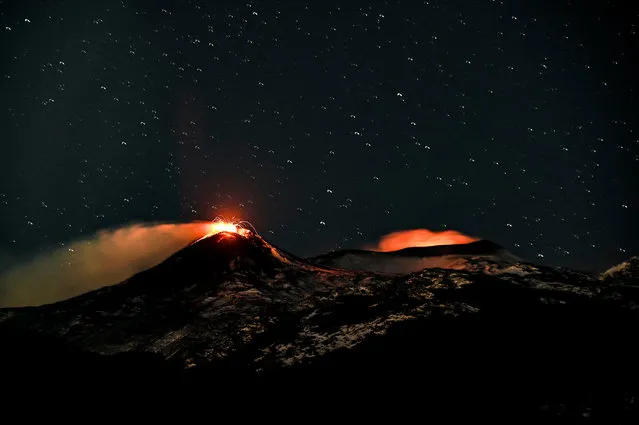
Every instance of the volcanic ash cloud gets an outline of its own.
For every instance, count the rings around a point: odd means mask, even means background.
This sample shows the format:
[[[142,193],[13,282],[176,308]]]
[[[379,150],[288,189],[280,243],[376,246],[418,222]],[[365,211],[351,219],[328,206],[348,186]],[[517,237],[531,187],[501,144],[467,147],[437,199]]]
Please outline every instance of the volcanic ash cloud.
[[[65,299],[103,287],[119,283],[139,272],[155,266],[196,239],[206,236],[210,231],[211,224],[206,222],[183,224],[135,224],[111,230],[102,231],[87,239],[76,241],[50,253],[12,267],[0,277],[0,307],[33,306],[51,303]]]

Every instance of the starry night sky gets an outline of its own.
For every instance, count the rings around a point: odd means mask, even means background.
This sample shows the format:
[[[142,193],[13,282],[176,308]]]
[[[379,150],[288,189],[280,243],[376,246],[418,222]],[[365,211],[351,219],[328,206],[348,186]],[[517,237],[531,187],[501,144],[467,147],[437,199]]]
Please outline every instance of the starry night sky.
[[[415,228],[452,229],[500,243],[518,255],[537,262],[599,271],[638,253],[639,150],[637,85],[633,75],[638,74],[637,12],[622,9],[618,1],[601,1],[596,9],[575,1],[348,1],[336,2],[100,1],[0,1],[0,256],[6,260],[31,255],[104,228],[149,221],[181,222],[235,216],[251,221],[263,236],[288,251],[304,256],[339,248],[359,248],[392,231]]]

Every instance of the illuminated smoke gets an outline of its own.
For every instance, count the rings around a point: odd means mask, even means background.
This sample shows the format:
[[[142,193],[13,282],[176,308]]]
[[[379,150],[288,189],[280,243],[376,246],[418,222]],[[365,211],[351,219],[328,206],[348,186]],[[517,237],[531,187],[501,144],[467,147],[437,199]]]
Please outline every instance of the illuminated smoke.
[[[423,247],[439,245],[447,245],[471,243],[480,239],[468,236],[453,230],[447,230],[439,232],[425,229],[410,230],[394,232],[386,235],[381,238],[376,249],[379,251],[393,251],[403,249],[409,247]]]
[[[41,256],[13,267],[0,277],[0,306],[20,306],[48,304],[120,282],[143,270],[153,267],[192,242],[212,232],[211,221],[185,224],[156,224],[150,225],[136,224],[112,230],[102,231],[87,239],[73,242],[46,255]]]

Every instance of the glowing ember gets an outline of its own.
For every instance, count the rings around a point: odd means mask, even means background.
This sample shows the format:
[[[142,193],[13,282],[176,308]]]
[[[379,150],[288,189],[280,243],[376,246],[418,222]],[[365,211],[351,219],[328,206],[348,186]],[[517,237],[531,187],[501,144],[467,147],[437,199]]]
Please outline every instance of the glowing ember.
[[[218,221],[219,222],[214,222],[209,225],[210,228],[209,233],[214,234],[222,232],[238,233],[238,228],[235,224],[230,222]]]
[[[382,237],[378,245],[377,250],[382,251],[394,251],[409,247],[422,247],[440,245],[465,244],[477,241],[478,239],[458,232],[453,230],[447,230],[439,232],[425,229],[416,229],[414,230],[400,231],[388,234]]]
[[[235,233],[246,237],[251,234],[251,230],[245,227],[247,225],[252,227],[252,225],[245,221],[229,221],[221,218],[217,218],[208,225],[208,234],[204,237],[207,237],[223,232]]]

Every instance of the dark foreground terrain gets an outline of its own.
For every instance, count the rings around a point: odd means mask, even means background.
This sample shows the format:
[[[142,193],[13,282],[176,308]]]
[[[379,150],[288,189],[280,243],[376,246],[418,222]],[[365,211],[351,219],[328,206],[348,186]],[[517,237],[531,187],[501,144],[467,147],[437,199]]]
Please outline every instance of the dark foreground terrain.
[[[15,398],[35,404],[59,399],[69,405],[82,401],[109,411],[134,407],[156,412],[180,406],[214,415],[231,414],[236,418],[292,418],[303,423],[322,418],[342,420],[347,413],[361,419],[409,418],[438,423],[487,420],[514,423],[637,423],[639,388],[637,329],[639,324],[637,257],[600,276],[518,262],[510,255],[497,255],[494,244],[423,250],[404,251],[398,257],[412,256],[417,260],[447,255],[446,267],[406,272],[382,273],[371,271],[376,261],[363,261],[366,252],[357,251],[359,268],[341,269],[331,267],[339,254],[305,261],[273,247],[258,236],[245,237],[222,232],[191,245],[161,264],[124,282],[48,306],[0,309],[0,384]],[[484,256],[480,247],[491,248]],[[12,406],[6,398],[5,411]]]

